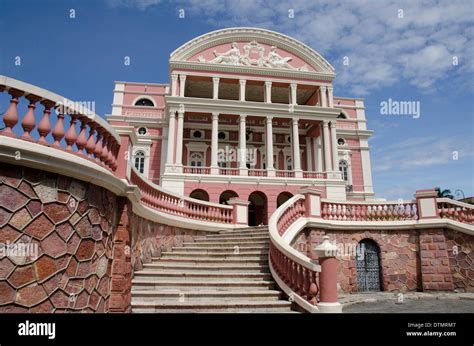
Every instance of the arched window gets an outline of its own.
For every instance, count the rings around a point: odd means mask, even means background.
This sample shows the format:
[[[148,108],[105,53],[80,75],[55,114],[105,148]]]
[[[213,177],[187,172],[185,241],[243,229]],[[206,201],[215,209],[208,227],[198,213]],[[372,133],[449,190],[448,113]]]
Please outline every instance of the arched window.
[[[142,99],[137,100],[134,105],[137,106],[141,106],[154,107],[154,103],[150,100],[145,98],[140,98]]]
[[[139,172],[143,174],[144,172],[145,157],[145,153],[142,151],[137,151],[135,154],[135,167]]]
[[[203,153],[199,152],[193,152],[190,154],[191,166],[195,167],[199,167],[203,166],[204,158],[204,157]]]
[[[348,165],[346,161],[345,160],[341,160],[340,162],[339,160],[339,170],[341,171],[343,180],[346,181],[348,181]]]
[[[286,170],[291,171],[293,169],[292,166],[292,158],[290,157],[289,156],[286,160]]]
[[[336,117],[339,119],[347,119],[347,117],[342,113],[341,113]]]

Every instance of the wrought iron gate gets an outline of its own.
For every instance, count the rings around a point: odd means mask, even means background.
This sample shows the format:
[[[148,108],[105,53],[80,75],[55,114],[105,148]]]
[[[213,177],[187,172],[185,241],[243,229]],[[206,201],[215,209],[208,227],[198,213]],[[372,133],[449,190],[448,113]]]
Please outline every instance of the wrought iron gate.
[[[381,291],[380,278],[380,271],[379,250],[377,244],[370,240],[362,240],[359,244],[359,250],[356,257],[357,280],[358,290],[359,292],[370,291]]]

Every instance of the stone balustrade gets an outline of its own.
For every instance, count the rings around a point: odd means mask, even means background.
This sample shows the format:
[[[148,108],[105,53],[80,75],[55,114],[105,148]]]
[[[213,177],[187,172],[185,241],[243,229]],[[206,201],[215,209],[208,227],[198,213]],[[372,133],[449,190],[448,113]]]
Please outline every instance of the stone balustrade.
[[[104,120],[81,104],[73,102],[61,96],[29,84],[4,76],[0,76],[0,91],[10,95],[10,103],[5,113],[0,118],[4,124],[4,128],[0,131],[0,135],[43,145],[80,156],[96,163],[112,171],[117,169],[117,156],[120,146],[120,139],[111,126]],[[25,114],[18,114],[22,102],[27,102],[27,110]],[[37,110],[38,104],[43,107],[41,115]]]
[[[474,208],[472,205],[449,199],[445,198],[437,198],[437,205],[439,217],[443,219],[449,219],[460,222],[470,224],[474,224]]]
[[[355,202],[322,200],[322,218],[326,220],[349,221],[394,221],[417,220],[418,218],[416,201],[382,202]]]
[[[233,207],[201,201],[186,197],[172,194],[161,189],[162,188],[146,180],[131,166],[130,183],[138,187],[141,195],[141,201],[146,205],[158,211],[179,216],[186,218],[204,221],[229,224],[233,223]]]

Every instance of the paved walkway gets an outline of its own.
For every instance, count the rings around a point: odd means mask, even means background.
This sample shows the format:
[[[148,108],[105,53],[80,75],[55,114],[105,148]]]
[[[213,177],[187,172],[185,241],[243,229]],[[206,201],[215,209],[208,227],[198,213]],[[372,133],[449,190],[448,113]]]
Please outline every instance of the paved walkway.
[[[375,293],[351,294],[340,295],[340,301],[343,306],[343,313],[474,313],[474,293],[436,293],[414,292],[401,294],[384,292],[379,292]]]

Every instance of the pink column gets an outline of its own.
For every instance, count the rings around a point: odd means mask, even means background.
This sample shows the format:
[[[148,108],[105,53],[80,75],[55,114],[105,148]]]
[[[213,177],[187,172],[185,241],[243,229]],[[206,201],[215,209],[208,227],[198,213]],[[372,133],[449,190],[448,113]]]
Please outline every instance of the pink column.
[[[320,312],[342,312],[342,305],[338,302],[337,285],[337,270],[338,260],[336,259],[337,247],[329,242],[329,238],[327,235],[323,237],[323,242],[314,248],[315,252],[318,257],[321,267],[321,271],[319,275],[320,299],[318,306]]]

